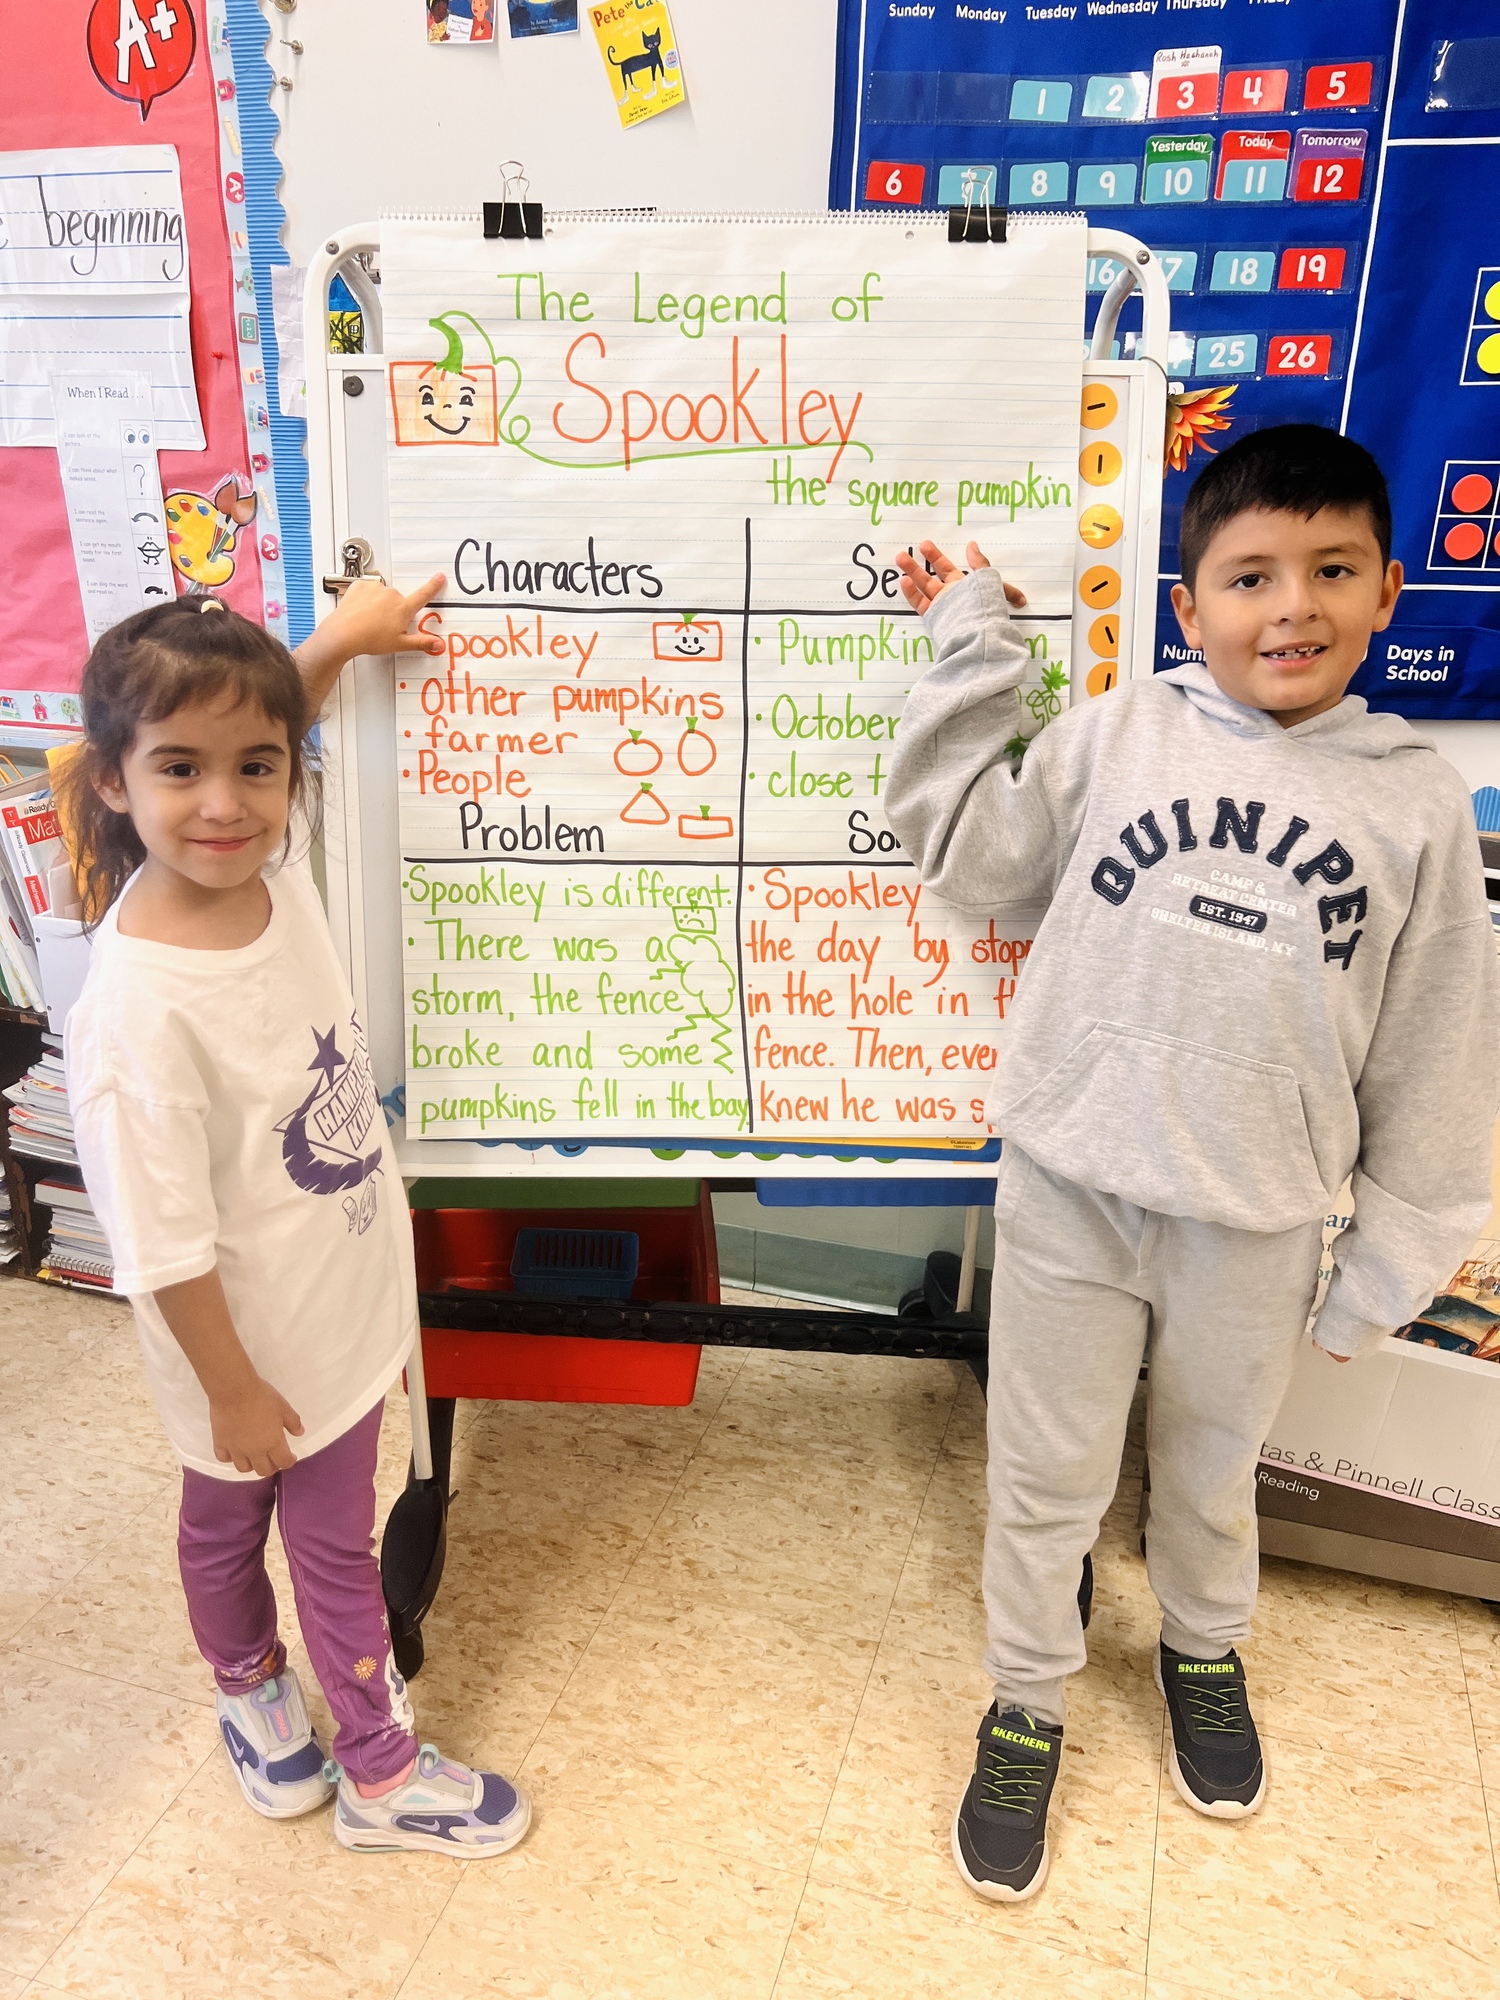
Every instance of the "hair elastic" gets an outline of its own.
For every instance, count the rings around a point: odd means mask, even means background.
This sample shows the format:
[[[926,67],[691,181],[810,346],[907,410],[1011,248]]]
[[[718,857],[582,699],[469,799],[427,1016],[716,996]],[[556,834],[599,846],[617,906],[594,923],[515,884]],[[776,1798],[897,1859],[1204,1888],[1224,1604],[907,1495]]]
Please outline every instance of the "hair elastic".
[[[200,614],[208,612],[210,609],[224,611],[227,607],[216,596],[205,596],[199,606]]]

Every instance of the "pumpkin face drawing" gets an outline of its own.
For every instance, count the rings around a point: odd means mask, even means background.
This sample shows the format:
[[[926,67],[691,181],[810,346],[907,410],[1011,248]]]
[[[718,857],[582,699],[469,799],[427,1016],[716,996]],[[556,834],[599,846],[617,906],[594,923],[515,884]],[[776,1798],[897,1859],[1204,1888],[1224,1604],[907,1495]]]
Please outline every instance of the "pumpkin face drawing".
[[[498,441],[498,410],[495,368],[487,364],[469,365],[457,370],[440,362],[394,362],[388,365],[396,441],[401,446],[436,445],[495,445]]]
[[[723,657],[723,628],[720,620],[698,618],[696,614],[688,613],[674,619],[653,622],[653,656],[660,660],[691,659],[720,662]]]

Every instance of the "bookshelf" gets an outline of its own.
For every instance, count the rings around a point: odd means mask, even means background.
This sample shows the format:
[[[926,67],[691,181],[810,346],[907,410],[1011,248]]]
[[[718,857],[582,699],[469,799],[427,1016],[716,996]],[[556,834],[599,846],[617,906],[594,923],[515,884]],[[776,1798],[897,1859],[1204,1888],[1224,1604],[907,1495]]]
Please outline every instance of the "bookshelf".
[[[23,1159],[11,1150],[9,1131],[9,1102],[0,1097],[0,1172],[9,1193],[14,1224],[21,1246],[19,1258],[4,1268],[5,1275],[36,1277],[46,1232],[39,1224],[31,1196],[40,1163]],[[6,1007],[0,1009],[0,1090],[17,1081],[42,1054],[46,1017]]]

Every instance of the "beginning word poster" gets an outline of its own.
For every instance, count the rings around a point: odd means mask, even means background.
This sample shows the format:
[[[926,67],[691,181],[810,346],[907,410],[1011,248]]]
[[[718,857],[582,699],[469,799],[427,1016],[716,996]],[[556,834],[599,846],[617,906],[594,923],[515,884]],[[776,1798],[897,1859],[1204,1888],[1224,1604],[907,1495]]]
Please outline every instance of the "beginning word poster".
[[[1353,687],[1374,706],[1418,717],[1500,717],[1500,8],[1464,0],[1083,0],[841,0],[830,205],[889,213],[989,202],[1016,212],[1068,208],[1140,238],[1161,257],[1171,288],[1170,417],[1158,626],[1158,667],[1190,658],[1169,605],[1181,501],[1210,454],[1258,427],[1299,421],[1340,428],[1372,449],[1387,473],[1406,591]],[[1120,269],[1114,256],[1097,254],[1087,269],[1091,312]],[[1130,353],[1137,308],[1127,306],[1120,339]]]
[[[393,219],[382,224],[392,560],[404,586],[442,569],[448,588],[426,618],[446,656],[402,663],[397,692],[407,1124],[414,1138],[835,1138],[880,1145],[986,1140],[983,1104],[1029,933],[942,905],[921,887],[883,815],[893,742],[905,694],[932,657],[931,638],[900,596],[894,555],[928,536],[956,552],[973,536],[1027,593],[1026,729],[1032,733],[1066,704],[1077,485],[1085,235],[1080,219],[1021,222],[1005,244],[951,244],[937,220],[553,217],[540,242],[486,242],[472,220]]]

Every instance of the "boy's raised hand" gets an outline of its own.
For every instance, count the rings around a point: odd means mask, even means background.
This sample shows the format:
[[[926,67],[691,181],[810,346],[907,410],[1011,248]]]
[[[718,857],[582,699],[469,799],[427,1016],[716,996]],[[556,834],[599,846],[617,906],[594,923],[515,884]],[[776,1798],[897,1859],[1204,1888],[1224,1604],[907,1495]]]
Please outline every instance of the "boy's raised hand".
[[[973,540],[966,547],[968,570],[961,569],[930,540],[924,540],[918,545],[925,564],[904,550],[895,555],[895,564],[903,573],[901,585],[902,594],[913,609],[921,614],[945,591],[963,580],[970,570],[991,567],[988,559]],[[1024,593],[1014,584],[1002,583],[1007,601],[1015,610],[1023,607],[1027,601]]]

